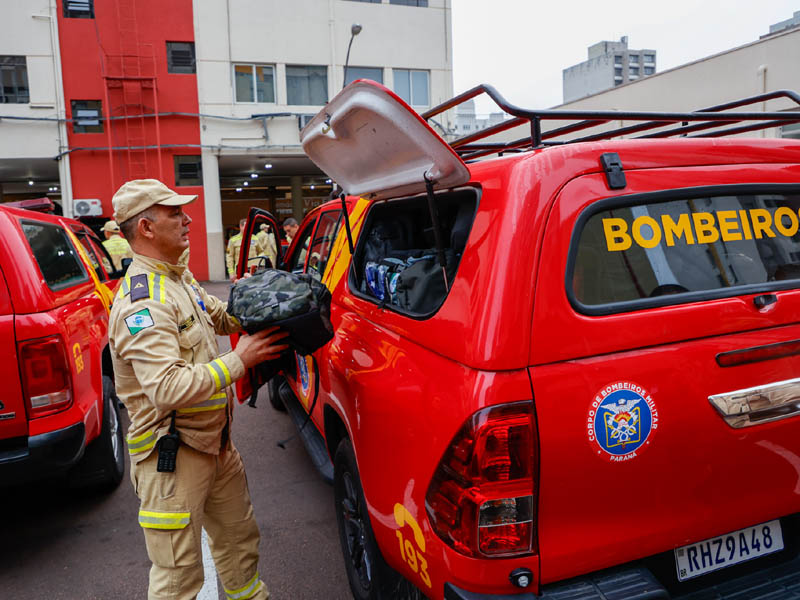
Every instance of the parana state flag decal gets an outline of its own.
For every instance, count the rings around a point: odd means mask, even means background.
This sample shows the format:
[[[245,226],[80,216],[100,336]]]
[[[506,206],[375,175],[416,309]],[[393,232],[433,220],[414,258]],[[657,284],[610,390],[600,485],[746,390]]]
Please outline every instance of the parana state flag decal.
[[[145,308],[125,318],[125,322],[132,336],[135,335],[142,330],[153,326],[154,324],[152,317],[149,311],[149,309]]]

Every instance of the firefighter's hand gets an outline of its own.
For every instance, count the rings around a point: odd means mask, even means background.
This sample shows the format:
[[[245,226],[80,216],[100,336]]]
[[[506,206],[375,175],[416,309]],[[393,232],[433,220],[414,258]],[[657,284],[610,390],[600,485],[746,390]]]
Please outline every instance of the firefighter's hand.
[[[278,327],[271,327],[258,332],[251,335],[243,334],[240,338],[238,343],[234,351],[240,358],[244,364],[245,368],[250,368],[260,363],[278,358],[282,351],[287,349],[289,345],[277,343],[281,340],[287,337],[288,333],[284,331],[280,331]]]

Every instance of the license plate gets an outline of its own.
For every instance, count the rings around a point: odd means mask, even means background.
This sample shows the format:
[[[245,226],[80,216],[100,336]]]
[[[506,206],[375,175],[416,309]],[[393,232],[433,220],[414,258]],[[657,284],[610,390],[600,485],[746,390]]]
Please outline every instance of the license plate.
[[[678,579],[682,581],[779,551],[784,548],[781,526],[778,519],[759,525],[742,529],[728,534],[675,549],[675,556]]]

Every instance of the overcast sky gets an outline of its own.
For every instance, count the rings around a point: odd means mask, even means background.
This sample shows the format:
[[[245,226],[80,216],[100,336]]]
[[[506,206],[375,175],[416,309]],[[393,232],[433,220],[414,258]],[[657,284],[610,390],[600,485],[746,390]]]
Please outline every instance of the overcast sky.
[[[458,94],[480,83],[491,83],[512,103],[527,108],[548,108],[562,103],[562,70],[586,60],[588,46],[600,41],[616,41],[627,34],[630,49],[656,49],[658,72],[754,41],[769,31],[769,25],[791,18],[795,11],[800,11],[800,0],[626,0],[452,0],[454,83],[454,92]],[[495,111],[493,102],[476,99],[476,109],[479,114]]]

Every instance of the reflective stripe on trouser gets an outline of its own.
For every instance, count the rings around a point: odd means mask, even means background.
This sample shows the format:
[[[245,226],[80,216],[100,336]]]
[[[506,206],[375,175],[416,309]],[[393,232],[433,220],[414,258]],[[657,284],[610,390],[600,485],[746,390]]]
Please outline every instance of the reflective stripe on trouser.
[[[148,599],[193,600],[202,587],[204,580],[201,543],[202,527],[208,532],[210,550],[221,581],[229,598],[237,600],[266,600],[269,595],[257,572],[259,535],[248,490],[243,466],[238,452],[231,443],[225,452],[217,456],[200,452],[182,443],[178,453],[175,473],[160,473],[156,472],[157,456],[155,452],[140,462],[132,464],[131,473],[141,503],[139,521],[142,526],[149,556],[152,562]],[[158,525],[175,526],[167,528],[157,528]],[[189,520],[181,529],[176,527]]]

